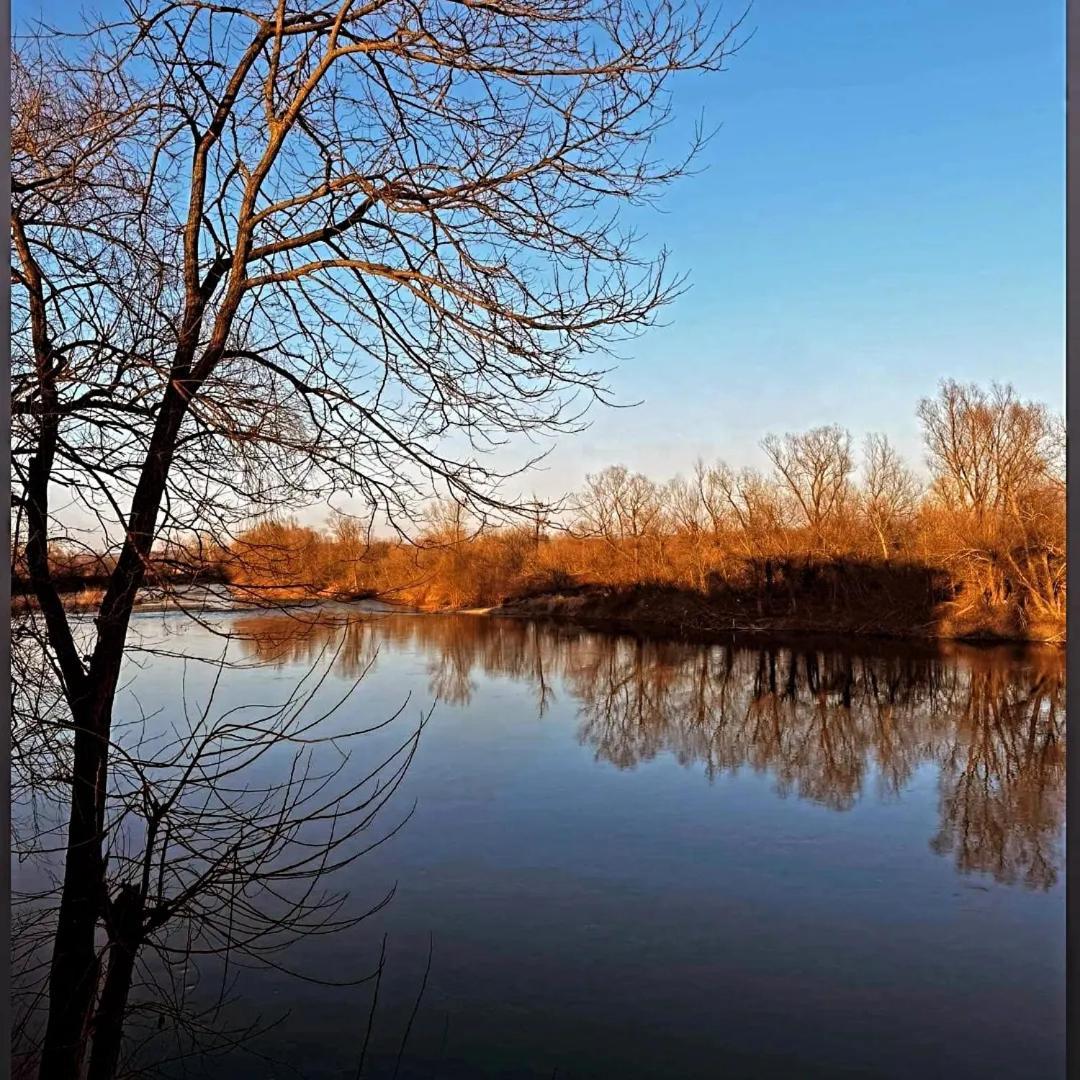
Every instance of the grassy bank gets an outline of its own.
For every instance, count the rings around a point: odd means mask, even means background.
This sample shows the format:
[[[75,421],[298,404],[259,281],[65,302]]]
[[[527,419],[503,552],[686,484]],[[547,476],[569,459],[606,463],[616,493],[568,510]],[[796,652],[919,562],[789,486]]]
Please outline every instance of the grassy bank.
[[[1056,622],[1019,624],[1008,610],[964,607],[963,598],[951,598],[949,581],[915,566],[883,575],[879,568],[829,567],[799,589],[761,591],[726,589],[709,594],[665,584],[612,585],[593,583],[534,588],[487,605],[397,604],[402,610],[432,613],[458,613],[553,620],[604,629],[658,633],[705,640],[730,634],[859,636],[897,639],[1048,643],[1063,643],[1065,629]],[[214,593],[214,609],[248,611],[327,603],[344,604],[395,599],[369,591],[311,590],[284,587],[259,590],[228,585]],[[84,587],[61,594],[65,608],[76,613],[96,612],[104,595],[100,588]],[[185,605],[206,606],[191,590],[181,590],[174,596],[149,591],[137,606],[153,610]],[[32,595],[13,597],[13,613],[37,607]]]
[[[933,606],[927,611],[917,612],[907,605],[893,606],[868,599],[865,603],[843,607],[819,600],[806,600],[795,608],[760,597],[708,596],[672,587],[639,585],[619,587],[589,586],[518,597],[484,611],[499,616],[547,619],[603,629],[663,633],[700,640],[735,634],[803,637],[813,635],[871,637],[922,640],[952,640],[976,642],[1064,643],[1064,630],[1055,624],[1016,626],[992,613],[958,614],[955,604],[946,601]]]
[[[100,587],[83,585],[70,587],[59,592],[64,609],[76,613],[85,613],[97,611],[106,592]],[[22,591],[14,593],[11,599],[11,607],[13,614],[38,609],[38,601],[32,593]]]

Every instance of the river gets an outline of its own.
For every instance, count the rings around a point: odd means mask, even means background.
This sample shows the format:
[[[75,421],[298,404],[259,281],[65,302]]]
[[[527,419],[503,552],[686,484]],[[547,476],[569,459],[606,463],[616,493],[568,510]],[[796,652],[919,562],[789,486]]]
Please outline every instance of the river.
[[[350,930],[301,941],[288,952],[288,966],[337,982],[374,970],[385,935],[385,958],[363,1076],[508,1078],[1053,1077],[1064,1076],[1064,661],[1057,650],[836,642],[688,644],[503,618],[369,613],[323,616],[212,613],[204,626],[177,615],[137,615],[134,632],[148,652],[137,658],[117,709],[159,725],[205,694],[213,668],[190,659],[225,654],[238,665],[222,673],[214,707],[220,710],[285,695],[312,667],[328,676],[315,695],[330,700],[363,676],[345,704],[323,722],[330,730],[389,724],[361,738],[358,751],[373,763],[428,716],[408,769],[371,828],[371,840],[394,834],[336,873],[354,911],[391,901]],[[252,1043],[258,1054],[228,1053],[200,1066],[203,1077],[355,1077],[369,1017],[373,985],[328,986],[264,969],[241,973],[232,1007],[238,1022],[283,1020]],[[218,977],[212,960],[199,977],[208,986]]]

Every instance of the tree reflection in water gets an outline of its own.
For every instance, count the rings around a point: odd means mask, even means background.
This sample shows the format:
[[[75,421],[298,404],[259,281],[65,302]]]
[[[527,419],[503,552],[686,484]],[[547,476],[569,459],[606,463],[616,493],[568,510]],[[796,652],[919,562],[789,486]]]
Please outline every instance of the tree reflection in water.
[[[423,651],[429,658],[429,692],[443,702],[465,707],[475,691],[473,673],[511,678],[535,688],[538,712],[543,714],[561,689],[579,705],[579,739],[601,760],[624,770],[666,754],[688,767],[701,767],[709,779],[747,767],[774,775],[780,795],[793,794],[842,812],[855,804],[873,775],[881,797],[897,797],[923,763],[938,764],[940,824],[929,845],[936,853],[950,856],[961,873],[985,872],[999,881],[1045,890],[1056,883],[1061,866],[1065,786],[1064,660],[1058,650],[1007,650],[936,646],[889,647],[873,653],[843,648],[717,645],[643,639],[528,621],[457,616],[334,616],[251,616],[235,620],[247,652],[272,664],[311,663],[325,646],[346,635],[338,661],[341,675],[353,679],[376,660],[380,647]]]

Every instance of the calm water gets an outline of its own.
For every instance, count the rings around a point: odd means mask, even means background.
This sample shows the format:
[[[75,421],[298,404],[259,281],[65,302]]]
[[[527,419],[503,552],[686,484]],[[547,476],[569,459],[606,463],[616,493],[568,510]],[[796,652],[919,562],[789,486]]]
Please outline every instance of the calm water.
[[[402,830],[341,873],[358,911],[397,885],[391,902],[352,931],[302,944],[289,958],[294,967],[339,978],[373,970],[386,934],[386,964],[364,1076],[392,1076],[410,1014],[430,965],[398,1077],[1059,1077],[1064,1075],[1064,666],[1058,653],[946,648],[698,646],[465,616],[368,616],[345,624],[249,615],[215,616],[215,629],[238,635],[228,653],[248,666],[226,673],[218,707],[283,696],[302,674],[339,647],[324,693],[334,694],[367,671],[346,709],[326,721],[347,728],[402,713],[369,741],[372,762],[435,706],[404,781],[374,828],[387,833],[416,805]],[[230,1055],[200,1070],[207,1076],[355,1076],[372,987],[326,988],[263,972],[243,975],[238,1016],[289,1019],[258,1042],[270,1061]],[[127,693],[168,713],[180,708],[182,662],[158,656],[143,661]],[[221,638],[176,616],[136,619],[143,638],[178,653],[219,654]],[[197,699],[202,676],[188,663],[183,692]]]

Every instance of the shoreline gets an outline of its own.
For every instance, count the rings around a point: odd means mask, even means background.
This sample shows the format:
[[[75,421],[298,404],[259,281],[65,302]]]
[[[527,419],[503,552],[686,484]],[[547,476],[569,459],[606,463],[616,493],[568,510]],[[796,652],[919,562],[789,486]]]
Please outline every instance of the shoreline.
[[[911,624],[896,619],[851,617],[835,611],[809,611],[804,615],[764,613],[749,618],[738,602],[725,604],[702,597],[652,588],[607,589],[598,586],[575,593],[549,593],[515,599],[477,612],[494,617],[545,619],[556,622],[614,631],[670,634],[694,640],[741,638],[799,639],[841,638],[926,644],[951,642],[974,646],[1065,647],[1065,630],[1051,635],[1008,633],[976,626],[968,630],[951,630],[941,627],[946,613],[928,622]]]
[[[703,644],[716,644],[733,640],[739,641],[790,645],[815,643],[856,642],[872,645],[917,646],[928,648],[947,646],[993,649],[1052,649],[1063,652],[1066,640],[1016,636],[967,635],[858,629],[842,626],[789,626],[778,622],[764,625],[697,626],[671,623],[666,621],[621,619],[608,616],[525,612],[494,607],[464,611],[448,610],[440,614],[461,614],[518,620],[530,620],[597,632],[646,637],[660,637]]]
[[[881,617],[861,620],[833,611],[800,615],[765,613],[749,618],[738,602],[725,604],[697,595],[650,587],[615,588],[588,587],[570,592],[539,593],[485,606],[421,609],[373,596],[285,596],[262,603],[230,593],[227,587],[188,586],[163,595],[150,595],[136,603],[133,615],[186,613],[204,615],[322,611],[341,614],[462,615],[487,618],[531,619],[607,632],[659,635],[706,642],[735,638],[803,641],[840,638],[899,643],[955,643],[973,646],[1065,647],[1065,632],[1051,636],[1011,634],[977,628],[966,632],[943,631],[935,622],[912,625]],[[74,615],[89,616],[98,605],[82,592],[64,593],[65,609]],[[18,602],[35,606],[30,598],[15,597],[12,607]]]

